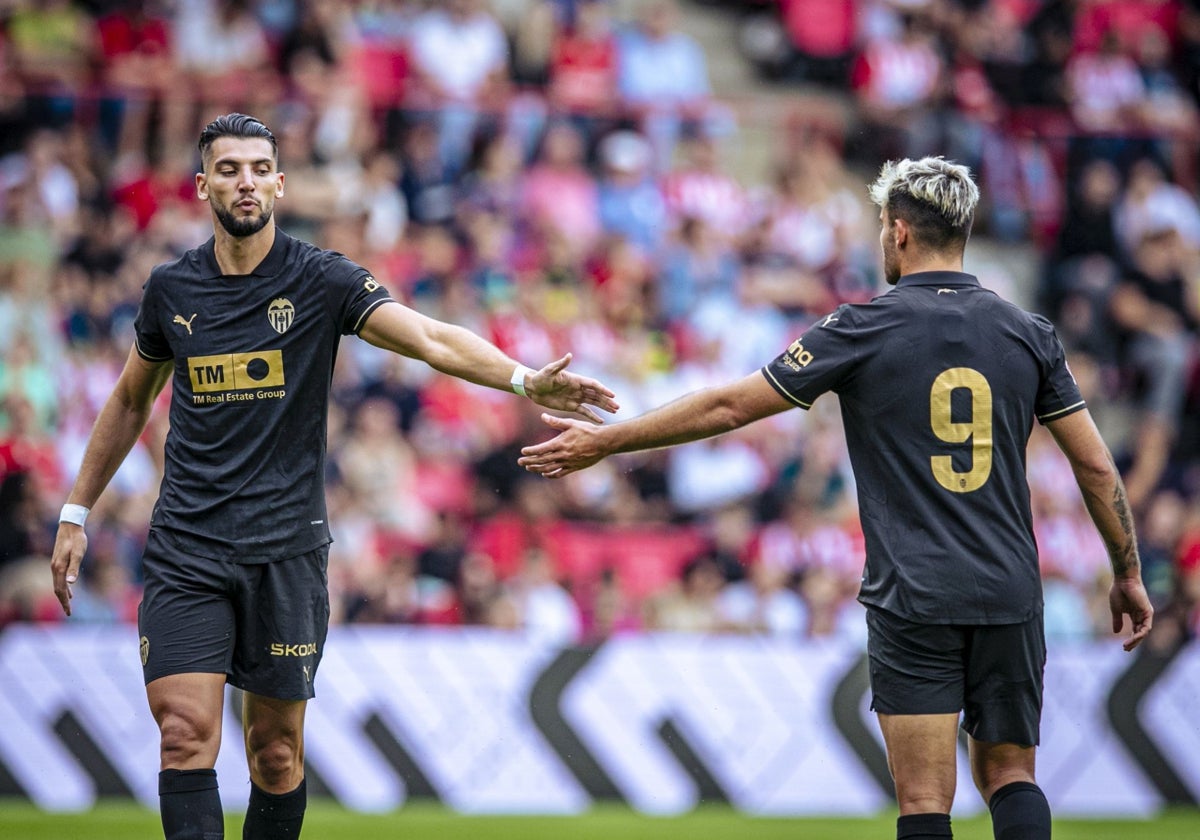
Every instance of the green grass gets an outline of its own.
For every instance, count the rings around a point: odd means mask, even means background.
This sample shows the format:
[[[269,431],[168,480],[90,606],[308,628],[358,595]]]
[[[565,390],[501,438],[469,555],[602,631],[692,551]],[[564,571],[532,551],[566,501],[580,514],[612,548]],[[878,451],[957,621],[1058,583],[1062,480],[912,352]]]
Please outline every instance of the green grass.
[[[611,840],[616,837],[643,840],[725,840],[744,837],[760,840],[887,840],[894,837],[894,813],[867,819],[785,819],[748,817],[726,808],[704,808],[681,817],[646,817],[618,807],[602,807],[579,817],[462,816],[434,806],[413,805],[388,815],[366,815],[349,812],[324,802],[311,805],[305,823],[304,840]],[[149,840],[162,837],[157,814],[127,802],[105,803],[84,814],[48,815],[23,802],[0,799],[0,838],[7,840]],[[1200,837],[1200,810],[1170,811],[1150,821],[1055,821],[1054,840],[1187,840]],[[989,822],[984,818],[954,820],[955,836],[958,840],[993,840]],[[226,838],[241,838],[240,814],[227,817]]]

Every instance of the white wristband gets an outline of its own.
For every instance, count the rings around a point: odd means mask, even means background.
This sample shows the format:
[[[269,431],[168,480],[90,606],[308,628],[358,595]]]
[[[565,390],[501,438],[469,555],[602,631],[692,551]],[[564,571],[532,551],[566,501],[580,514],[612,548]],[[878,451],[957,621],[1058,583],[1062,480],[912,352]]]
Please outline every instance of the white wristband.
[[[60,515],[60,522],[68,522],[83,527],[90,511],[90,509],[81,505],[67,503],[63,505]]]
[[[510,379],[510,383],[514,392],[522,396],[527,396],[526,389],[524,384],[526,375],[536,373],[532,369],[522,364],[518,364],[513,373]]]

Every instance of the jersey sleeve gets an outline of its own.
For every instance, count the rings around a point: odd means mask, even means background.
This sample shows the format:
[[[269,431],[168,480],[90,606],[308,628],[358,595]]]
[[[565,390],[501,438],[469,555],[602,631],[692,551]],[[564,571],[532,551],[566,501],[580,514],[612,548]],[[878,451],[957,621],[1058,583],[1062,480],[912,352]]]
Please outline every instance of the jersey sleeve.
[[[1045,423],[1083,409],[1086,405],[1076,381],[1067,364],[1065,350],[1051,323],[1045,317],[1034,315],[1033,319],[1043,359],[1043,374],[1035,408],[1036,417],[1040,423]]]
[[[798,339],[770,363],[762,368],[762,373],[770,384],[788,401],[807,410],[821,394],[837,388],[854,364],[857,353],[853,312],[848,306],[841,306],[838,310],[816,322]]]
[[[322,258],[326,264],[322,271],[327,280],[327,291],[330,309],[338,323],[340,332],[345,335],[356,334],[361,330],[371,312],[384,303],[393,300],[388,291],[365,269],[339,254],[329,252]]]
[[[162,329],[160,297],[160,281],[156,281],[154,272],[143,287],[142,297],[134,323],[136,351],[144,359],[151,362],[164,362],[173,358],[174,354]]]

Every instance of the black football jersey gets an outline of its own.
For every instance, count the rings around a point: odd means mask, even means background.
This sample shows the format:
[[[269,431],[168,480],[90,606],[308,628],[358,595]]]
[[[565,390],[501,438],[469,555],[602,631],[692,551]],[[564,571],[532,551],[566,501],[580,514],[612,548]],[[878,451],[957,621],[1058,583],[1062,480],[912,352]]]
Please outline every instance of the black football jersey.
[[[277,230],[271,252],[249,276],[225,276],[217,265],[213,240],[173,261],[155,268],[146,284],[135,324],[137,353],[150,362],[174,361],[169,430],[165,447],[165,472],[151,523],[182,548],[200,556],[252,563],[295,556],[330,542],[325,502],[324,477],[328,397],[340,336],[358,332],[371,312],[391,297],[367,271],[341,255],[292,238]]]
[[[1052,325],[1043,317],[1023,311],[982,287],[974,276],[953,272],[925,272],[902,277],[894,288],[866,304],[844,305],[814,325],[761,372],[783,397],[805,409],[826,390],[838,394],[857,490],[867,558],[859,600],[912,620],[936,623],[999,624],[1023,621],[1039,613],[1043,601],[1025,468],[1026,447],[1035,417],[1043,423],[1085,407]]]

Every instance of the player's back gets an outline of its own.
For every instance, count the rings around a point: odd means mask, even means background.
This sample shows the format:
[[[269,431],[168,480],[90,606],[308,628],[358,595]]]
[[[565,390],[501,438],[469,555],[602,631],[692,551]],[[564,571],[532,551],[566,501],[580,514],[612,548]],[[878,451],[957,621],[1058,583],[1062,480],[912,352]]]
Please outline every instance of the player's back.
[[[1062,365],[1061,348],[1048,322],[1007,303],[966,274],[932,272],[907,277],[893,290],[869,304],[848,308],[841,316],[854,336],[855,360],[851,373],[834,389],[839,394],[860,496],[860,511],[868,545],[868,570],[863,587],[864,600],[907,616],[940,621],[1005,622],[1027,619],[1040,605],[1040,582],[1025,473],[1025,451],[1034,418],[1081,404],[1073,381],[1054,374]]]

